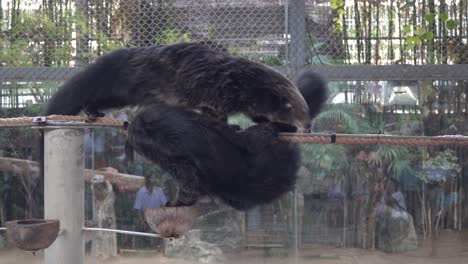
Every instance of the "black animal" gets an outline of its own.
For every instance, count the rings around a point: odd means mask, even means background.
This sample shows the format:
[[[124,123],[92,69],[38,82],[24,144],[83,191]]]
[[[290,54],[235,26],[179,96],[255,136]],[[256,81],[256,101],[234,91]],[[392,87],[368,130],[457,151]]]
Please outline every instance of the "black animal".
[[[138,106],[156,103],[163,103],[167,105],[176,105],[199,109],[223,120],[229,115],[241,112],[252,118],[260,117],[272,122],[284,123],[302,129],[308,129],[310,125],[307,104],[294,84],[281,74],[262,64],[215,51],[203,44],[191,43],[171,44],[117,50],[99,58],[93,63],[67,81],[49,101],[46,111],[47,115],[55,114],[74,115],[83,110],[93,116],[101,115],[100,111],[112,108],[119,108],[127,106]]]
[[[277,132],[296,132],[296,127],[281,123],[269,123],[265,118],[257,118],[260,123],[243,131],[238,131],[234,127],[207,116],[198,114],[193,111],[179,107],[161,106],[151,106],[138,113],[129,127],[128,144],[143,156],[161,166],[177,179],[180,187],[177,200],[171,205],[190,205],[196,202],[199,196],[207,194],[219,197],[225,202],[236,209],[247,209],[258,204],[267,203],[272,201],[291,189],[295,183],[297,171],[300,165],[300,155],[296,144],[288,143],[277,138]],[[316,116],[325,102],[328,96],[326,81],[319,75],[310,71],[305,71],[298,77],[296,83],[309,106],[309,113],[310,119]]]
[[[327,83],[323,77],[317,73],[309,70],[301,73],[296,80],[295,83],[308,105],[310,118],[313,119],[320,111],[326,101],[328,97]]]
[[[128,143],[137,152],[170,173],[177,181],[179,185],[179,191],[177,199],[172,205],[177,206],[194,204],[200,195],[210,195],[218,197],[233,208],[243,210],[259,204],[268,203],[272,201],[293,188],[300,165],[301,156],[297,145],[278,139],[277,135],[279,131],[274,123],[265,123],[253,126],[243,131],[239,131],[224,122],[182,107],[158,105],[146,106],[131,122],[128,131]]]
[[[328,98],[328,94],[327,83],[323,77],[317,73],[308,70],[301,73],[296,79],[295,83],[301,93],[307,104],[309,109],[309,115],[310,121],[318,114]],[[283,123],[275,125],[283,132],[293,132],[297,131],[291,126]],[[270,122],[266,118],[262,117],[256,117],[252,120],[258,123]]]

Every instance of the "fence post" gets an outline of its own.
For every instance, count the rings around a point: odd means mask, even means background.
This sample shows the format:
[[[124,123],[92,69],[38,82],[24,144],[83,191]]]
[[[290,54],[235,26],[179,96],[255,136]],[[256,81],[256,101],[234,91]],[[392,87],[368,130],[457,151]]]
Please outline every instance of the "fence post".
[[[289,56],[289,70],[288,74],[289,74],[291,78],[295,78],[299,72],[305,65],[305,0],[291,0],[288,7],[289,11],[288,20],[288,27],[287,31],[290,35]]]
[[[84,163],[83,155],[84,137],[84,133],[83,129],[53,129],[49,130],[45,130],[45,146],[44,150],[45,168],[44,191],[45,219],[60,219],[60,229],[63,230],[55,242],[49,248],[45,250],[45,264],[55,264],[59,263],[68,264],[84,264],[84,248],[83,233],[82,229],[84,225],[84,179],[83,175]]]

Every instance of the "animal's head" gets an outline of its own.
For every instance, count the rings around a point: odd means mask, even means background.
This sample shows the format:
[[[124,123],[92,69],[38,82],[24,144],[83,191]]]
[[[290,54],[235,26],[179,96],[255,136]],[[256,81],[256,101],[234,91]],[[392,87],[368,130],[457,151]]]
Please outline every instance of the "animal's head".
[[[258,86],[255,90],[255,95],[261,103],[252,106],[250,110],[250,116],[253,117],[254,121],[260,121],[262,118],[265,121],[285,124],[296,127],[299,132],[303,132],[309,130],[311,122],[308,105],[298,89],[291,81],[279,73],[273,72],[270,77],[266,86]]]

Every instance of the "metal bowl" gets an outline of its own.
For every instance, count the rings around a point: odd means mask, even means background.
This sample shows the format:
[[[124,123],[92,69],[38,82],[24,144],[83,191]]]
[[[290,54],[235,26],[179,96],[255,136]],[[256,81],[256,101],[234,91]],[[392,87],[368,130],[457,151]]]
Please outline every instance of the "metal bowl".
[[[10,221],[6,222],[7,234],[9,240],[17,247],[23,250],[30,251],[36,251],[42,249],[48,248],[56,239],[59,233],[60,225],[60,220],[28,219],[26,220],[22,220]]]

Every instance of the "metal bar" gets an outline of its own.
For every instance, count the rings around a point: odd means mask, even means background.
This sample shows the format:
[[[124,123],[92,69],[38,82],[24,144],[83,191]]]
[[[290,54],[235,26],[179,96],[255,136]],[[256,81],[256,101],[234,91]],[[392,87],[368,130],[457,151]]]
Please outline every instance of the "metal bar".
[[[50,67],[0,67],[0,81],[63,81],[69,79],[73,75],[80,70],[80,68],[64,67],[56,67],[54,68]]]
[[[97,231],[110,232],[124,234],[139,236],[150,237],[156,238],[160,238],[160,235],[156,234],[140,232],[123,230],[114,229],[100,228],[83,227],[83,231]]]
[[[365,81],[388,80],[468,80],[468,64],[459,64],[455,65],[317,65],[301,67],[301,69],[309,69],[317,72],[323,75],[330,81],[345,81],[360,80]],[[11,81],[64,81],[68,79],[80,70],[80,68],[50,68],[44,67],[16,68],[0,67],[0,82]],[[288,66],[275,66],[274,69],[284,74],[291,70]]]
[[[50,264],[55,263],[80,264],[84,263],[84,242],[82,228],[84,224],[84,161],[83,157],[84,133],[83,129],[54,129],[52,130],[45,130],[45,144],[44,153],[45,163],[44,196],[45,218],[52,219],[60,219],[60,228],[65,231],[50,247],[45,250],[45,263]]]
[[[289,12],[288,21],[289,25],[288,29],[291,38],[290,42],[289,59],[289,71],[287,75],[294,78],[299,72],[305,64],[305,0],[292,0],[289,5]]]
[[[307,69],[312,70],[324,76],[329,81],[351,81],[355,80],[366,81],[393,80],[468,80],[468,64],[460,64],[456,65],[339,65],[319,65],[307,66],[302,69]],[[275,69],[284,74],[285,74],[289,71],[285,67],[272,67]]]

